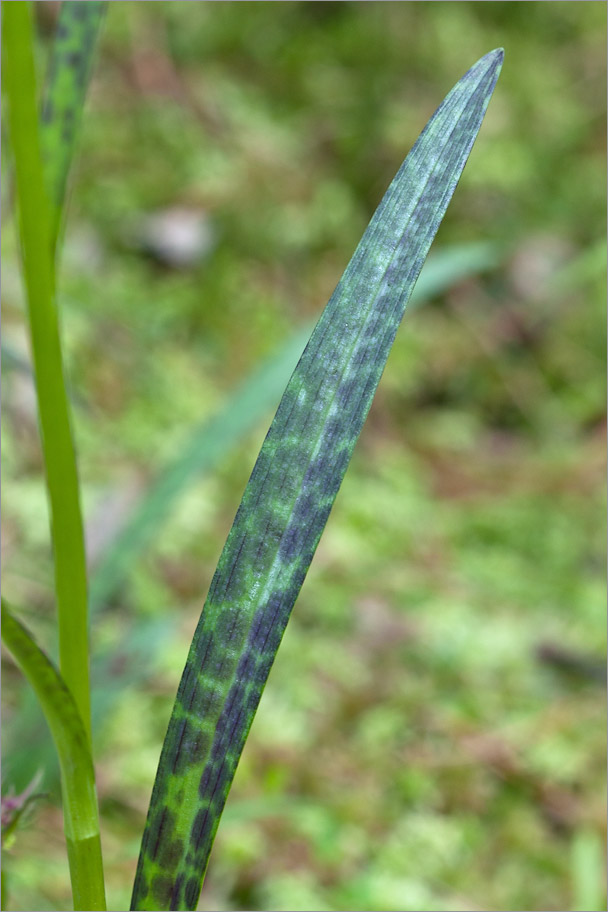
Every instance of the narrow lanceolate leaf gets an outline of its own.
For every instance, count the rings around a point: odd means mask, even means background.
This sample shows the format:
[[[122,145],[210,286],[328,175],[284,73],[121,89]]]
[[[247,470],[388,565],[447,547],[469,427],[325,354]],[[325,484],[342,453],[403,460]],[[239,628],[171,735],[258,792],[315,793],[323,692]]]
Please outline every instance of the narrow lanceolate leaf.
[[[208,473],[222,461],[232,449],[276,404],[303,351],[315,323],[295,331],[280,347],[239,385],[218,413],[201,424],[182,445],[178,456],[164,468],[135,508],[124,526],[93,569],[89,592],[89,610],[94,613],[124,585],[124,578],[146,546],[155,538],[158,528],[194,479]],[[498,259],[496,248],[487,243],[471,243],[448,247],[427,259],[409,303],[410,307],[441,293],[462,279],[495,265]]]
[[[158,529],[194,480],[213,470],[245,435],[251,431],[276,404],[304,349],[314,325],[313,323],[297,330],[283,342],[281,346],[237,387],[219,411],[200,425],[183,443],[177,457],[165,466],[137,505],[121,530],[93,569],[89,591],[89,608],[93,614],[120,589],[140,554],[155,537]],[[429,256],[410,300],[410,307],[441,293],[460,280],[495,265],[498,259],[496,248],[486,243],[470,243],[448,247],[437,254]]]
[[[52,206],[52,233],[53,247],[56,242],[63,208],[67,181],[80,126],[98,33],[103,17],[106,3],[101,0],[64,0],[60,8],[41,114],[41,143],[44,160],[47,188]]]
[[[3,598],[1,607],[2,639],[14,657],[37,696],[56,745],[61,773],[67,847],[74,894],[74,909],[105,910],[105,896],[96,794],[92,759],[87,736],[78,708],[59,672],[39,647],[24,626],[19,622]]]
[[[131,908],[137,910],[195,910],[214,836],[246,737],[292,608],[301,587],[366,416],[409,297],[474,142],[502,64],[503,50],[496,50],[479,60],[452,90],[427,125],[385,195],[315,329],[284,394],[253,471],[214,576],[185,667],[162,752],[142,844]]]
[[[89,588],[89,610],[92,618],[118,591],[124,591],[125,581],[138,559],[195,480],[211,473],[277,403],[314,327],[313,323],[297,330],[284,341],[274,353],[242,381],[227,399],[218,413],[201,423],[182,443],[177,457],[164,466],[98,563],[93,566]],[[121,699],[126,681],[132,684],[137,676],[145,675],[144,657],[150,665],[165,643],[171,619],[136,618],[120,648],[121,675],[116,673],[117,656],[111,643],[95,651],[91,664],[93,725],[107,717],[114,703]],[[492,268],[499,262],[499,250],[486,242],[449,246],[428,256],[408,304],[409,309],[443,293],[464,278]],[[51,786],[53,746],[40,722],[35,696],[29,691],[23,695],[18,715],[11,727],[10,750],[10,778],[20,788],[25,788],[39,769],[46,769],[45,785]],[[16,369],[31,372],[28,363],[16,362]]]

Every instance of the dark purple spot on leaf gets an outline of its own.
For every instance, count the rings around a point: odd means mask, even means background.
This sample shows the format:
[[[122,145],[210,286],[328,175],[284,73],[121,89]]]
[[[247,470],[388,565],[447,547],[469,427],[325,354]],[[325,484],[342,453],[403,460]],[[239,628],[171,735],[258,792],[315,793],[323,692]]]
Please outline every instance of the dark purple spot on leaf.
[[[279,546],[279,555],[282,561],[286,563],[290,563],[300,550],[303,533],[303,529],[298,524],[292,524],[285,532]]]
[[[175,909],[179,907],[181,900],[185,882],[185,875],[182,873],[176,877],[170,899],[170,908]]]
[[[82,55],[77,52],[69,52],[66,56],[65,60],[67,65],[72,68],[77,68],[81,65],[82,61]]]
[[[174,829],[175,815],[164,805],[148,823],[146,832],[148,849],[151,858],[155,858],[162,840],[167,839],[168,834]]]
[[[174,839],[172,840],[163,840],[160,849],[157,853],[156,858],[157,862],[165,869],[170,869],[174,867],[179,860],[182,852],[183,844],[180,839]]]
[[[197,850],[209,836],[212,830],[213,820],[208,808],[204,808],[199,811],[196,816],[191,829],[191,838],[195,848]]]
[[[51,122],[53,118],[54,108],[52,102],[48,99],[44,105],[42,112],[41,117],[43,123],[47,123]]]
[[[172,879],[170,876],[163,874],[156,874],[151,882],[151,892],[157,904],[161,904],[166,905],[170,899],[173,885]]]
[[[201,880],[197,875],[189,879],[186,885],[184,893],[184,898],[187,906],[194,909],[197,904],[200,891]]]

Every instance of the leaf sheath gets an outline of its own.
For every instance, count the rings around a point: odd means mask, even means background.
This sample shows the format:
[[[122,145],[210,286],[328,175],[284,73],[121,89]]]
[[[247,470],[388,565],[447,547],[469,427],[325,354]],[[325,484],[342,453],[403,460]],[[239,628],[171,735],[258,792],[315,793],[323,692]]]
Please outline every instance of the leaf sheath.
[[[93,765],[87,736],[77,707],[60,674],[26,629],[15,617],[3,599],[1,613],[3,641],[14,657],[37,696],[54,739],[60,763],[66,837],[75,909],[106,910],[98,814]]]
[[[236,767],[285,627],[313,556],[370,405],[407,302],[476,137],[502,64],[502,50],[488,53],[460,80],[428,123],[386,193],[318,323],[286,389],[251,476],[218,565],[186,663],[163,748],[144,834],[131,909],[195,909],[213,840]]]

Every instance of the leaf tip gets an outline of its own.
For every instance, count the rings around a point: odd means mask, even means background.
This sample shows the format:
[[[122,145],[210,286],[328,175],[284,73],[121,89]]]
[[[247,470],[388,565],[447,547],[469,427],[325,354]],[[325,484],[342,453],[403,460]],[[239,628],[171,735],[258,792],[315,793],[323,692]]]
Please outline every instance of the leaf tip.
[[[504,57],[504,48],[500,47],[491,51],[481,59],[490,67],[495,67],[497,74],[499,73],[503,63]]]
[[[485,90],[489,89],[489,95],[492,92],[501,71],[504,58],[504,49],[500,47],[489,52],[479,59],[471,68],[466,75],[469,79],[474,78],[476,81],[481,79]]]
[[[459,84],[465,84],[472,85],[473,83],[478,87],[482,86],[485,93],[488,89],[490,96],[500,74],[504,57],[504,48],[496,48],[483,56],[470,68],[462,79]]]

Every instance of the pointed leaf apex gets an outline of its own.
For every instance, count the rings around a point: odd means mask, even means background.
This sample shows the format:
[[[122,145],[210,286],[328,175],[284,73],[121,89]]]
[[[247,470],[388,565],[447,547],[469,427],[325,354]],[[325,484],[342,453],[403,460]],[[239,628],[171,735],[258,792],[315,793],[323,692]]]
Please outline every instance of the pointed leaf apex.
[[[491,51],[482,57],[478,63],[479,64],[484,63],[489,67],[494,66],[499,72],[504,59],[504,48],[500,47]]]

